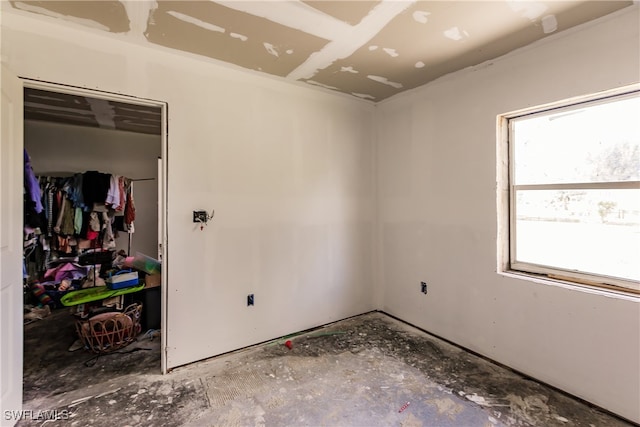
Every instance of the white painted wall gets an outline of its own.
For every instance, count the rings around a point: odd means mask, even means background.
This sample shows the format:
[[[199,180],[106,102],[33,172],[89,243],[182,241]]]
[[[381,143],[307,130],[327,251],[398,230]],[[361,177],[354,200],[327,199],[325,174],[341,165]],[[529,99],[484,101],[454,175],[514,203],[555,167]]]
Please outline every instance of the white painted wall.
[[[134,181],[134,199],[136,210],[135,232],[131,240],[131,256],[139,252],[155,258],[158,256],[158,158],[161,154],[161,137],[157,135],[149,135],[137,133],[26,120],[24,131],[24,144],[31,158],[33,167],[36,174],[85,172],[91,170],[118,175],[123,175],[133,179],[154,178],[150,181]],[[117,249],[128,249],[128,234],[121,232],[117,242]]]
[[[378,299],[385,311],[422,328],[621,415],[640,423],[640,307],[638,300],[624,299],[497,275],[496,270],[496,118],[498,114],[638,82],[640,69],[639,13],[637,5],[632,9],[553,37],[489,63],[453,74],[421,88],[377,105],[378,141],[379,238]],[[429,282],[428,296],[419,292],[421,280]]]
[[[120,41],[89,30],[78,30],[68,23],[58,23],[5,11],[2,17],[2,60],[20,76],[168,102],[168,255],[163,270],[168,276],[168,367],[173,367],[374,309],[371,294],[375,195],[374,186],[373,105],[362,101],[223,66],[209,64],[188,55],[180,55]],[[191,222],[193,209],[215,210],[215,220],[202,231]],[[248,309],[245,297],[254,292],[256,305]]]

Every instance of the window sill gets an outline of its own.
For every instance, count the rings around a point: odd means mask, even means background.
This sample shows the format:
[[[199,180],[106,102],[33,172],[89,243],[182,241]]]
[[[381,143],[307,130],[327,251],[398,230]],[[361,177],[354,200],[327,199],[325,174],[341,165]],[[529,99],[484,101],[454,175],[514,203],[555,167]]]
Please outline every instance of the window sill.
[[[513,270],[499,271],[498,274],[508,278],[522,280],[544,285],[558,287],[569,290],[574,291],[587,293],[604,297],[619,299],[636,302],[640,302],[640,295],[619,290],[602,288],[594,286],[547,277]]]

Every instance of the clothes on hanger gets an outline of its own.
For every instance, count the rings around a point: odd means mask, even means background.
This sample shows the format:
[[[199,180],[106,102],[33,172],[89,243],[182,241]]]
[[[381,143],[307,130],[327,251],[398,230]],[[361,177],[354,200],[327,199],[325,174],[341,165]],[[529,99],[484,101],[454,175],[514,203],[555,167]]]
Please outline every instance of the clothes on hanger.
[[[31,250],[24,256],[29,271],[37,269],[38,275],[32,279],[39,280],[52,263],[61,257],[74,257],[88,249],[108,250],[116,247],[116,240],[119,228],[115,226],[116,218],[121,218],[124,225],[124,232],[133,233],[135,216],[135,209],[132,188],[132,180],[123,176],[91,171],[75,174],[68,177],[37,176],[26,174],[27,170],[31,169],[29,158],[25,150],[25,226],[25,240],[28,230],[32,240],[37,242],[38,250]]]
[[[29,196],[30,200],[35,204],[34,208],[35,212],[39,214],[43,211],[43,208],[41,200],[42,195],[41,192],[40,187],[36,178],[32,167],[30,158],[25,148],[24,151],[24,187],[25,191]]]

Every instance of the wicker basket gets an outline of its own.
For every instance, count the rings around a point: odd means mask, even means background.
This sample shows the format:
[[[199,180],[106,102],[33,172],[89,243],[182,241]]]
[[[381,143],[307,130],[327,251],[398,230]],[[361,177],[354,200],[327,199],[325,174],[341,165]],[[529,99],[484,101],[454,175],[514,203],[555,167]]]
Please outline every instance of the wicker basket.
[[[140,321],[142,308],[142,304],[136,303],[130,305],[122,312],[109,312],[96,315],[86,320],[80,320],[76,321],[76,329],[79,336],[86,348],[95,353],[101,354],[115,351],[124,347],[133,342],[141,331]]]

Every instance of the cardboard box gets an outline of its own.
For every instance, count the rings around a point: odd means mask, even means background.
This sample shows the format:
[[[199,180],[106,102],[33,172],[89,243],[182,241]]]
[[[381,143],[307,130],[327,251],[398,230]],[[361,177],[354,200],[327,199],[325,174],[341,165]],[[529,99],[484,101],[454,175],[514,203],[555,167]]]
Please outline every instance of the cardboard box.
[[[145,289],[151,288],[158,287],[161,285],[161,274],[147,274],[144,280],[145,282]]]

